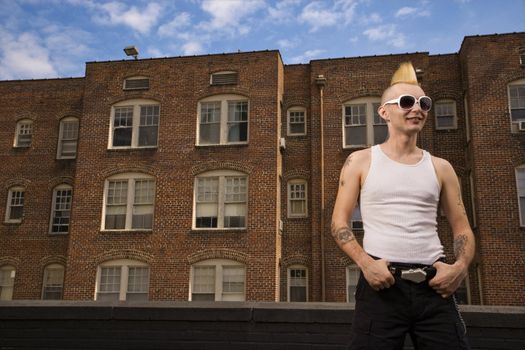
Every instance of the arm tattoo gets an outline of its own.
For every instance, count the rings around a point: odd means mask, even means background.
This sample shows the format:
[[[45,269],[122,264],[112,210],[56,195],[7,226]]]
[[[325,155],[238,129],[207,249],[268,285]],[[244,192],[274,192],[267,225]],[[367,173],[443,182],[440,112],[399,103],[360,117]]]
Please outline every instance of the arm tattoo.
[[[467,235],[463,234],[459,234],[454,240],[453,244],[454,254],[456,258],[457,259],[465,254],[465,246],[468,240]]]
[[[349,166],[352,161],[352,155],[349,155],[346,160],[344,164],[344,167]]]
[[[465,208],[462,201],[461,191],[461,187],[459,185],[458,187],[458,195],[457,204],[460,208],[461,211],[464,216],[467,216]]]
[[[332,229],[331,231],[332,235],[336,241],[340,242],[341,245],[344,245],[354,240],[355,240],[355,236],[349,227],[347,226],[339,228],[336,228],[334,224],[332,222]]]

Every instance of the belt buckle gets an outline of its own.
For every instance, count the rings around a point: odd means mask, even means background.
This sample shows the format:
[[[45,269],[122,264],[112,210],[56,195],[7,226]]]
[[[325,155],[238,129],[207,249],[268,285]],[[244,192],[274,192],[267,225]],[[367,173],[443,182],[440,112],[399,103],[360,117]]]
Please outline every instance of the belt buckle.
[[[401,278],[407,280],[411,281],[415,283],[420,283],[426,280],[427,273],[422,269],[420,268],[416,268],[418,269],[412,269],[401,271]]]

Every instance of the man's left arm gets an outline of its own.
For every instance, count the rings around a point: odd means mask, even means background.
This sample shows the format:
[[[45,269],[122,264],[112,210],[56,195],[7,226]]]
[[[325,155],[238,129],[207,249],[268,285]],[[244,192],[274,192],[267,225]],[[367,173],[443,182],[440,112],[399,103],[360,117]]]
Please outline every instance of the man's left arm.
[[[428,284],[439,293],[443,298],[447,298],[455,292],[468,273],[468,268],[475,254],[475,242],[474,235],[470,227],[465,208],[462,199],[460,185],[456,174],[450,163],[442,159],[436,159],[435,164],[438,176],[441,182],[441,204],[451,227],[453,235],[453,249],[456,260],[454,264],[449,264],[438,262],[433,265],[437,271],[436,275]]]

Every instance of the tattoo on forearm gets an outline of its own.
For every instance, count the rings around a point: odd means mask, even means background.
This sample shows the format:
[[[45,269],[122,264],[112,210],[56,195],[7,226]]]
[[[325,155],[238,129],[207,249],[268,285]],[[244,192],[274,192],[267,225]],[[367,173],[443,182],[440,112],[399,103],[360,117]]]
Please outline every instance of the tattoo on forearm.
[[[354,240],[355,240],[355,236],[351,230],[348,226],[338,228],[337,229],[333,223],[332,222],[331,233],[335,240],[341,243],[341,245],[344,245]]]
[[[467,235],[463,234],[459,234],[454,240],[453,246],[454,252],[456,259],[464,255],[465,253],[465,247],[467,243],[468,240]]]

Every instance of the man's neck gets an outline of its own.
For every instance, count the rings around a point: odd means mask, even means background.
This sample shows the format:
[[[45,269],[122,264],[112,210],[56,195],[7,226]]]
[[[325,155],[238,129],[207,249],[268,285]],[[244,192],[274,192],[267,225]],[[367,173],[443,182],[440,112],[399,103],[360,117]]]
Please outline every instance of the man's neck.
[[[395,160],[401,161],[405,160],[411,163],[412,157],[421,157],[421,150],[417,146],[417,134],[412,136],[404,135],[400,135],[397,137],[389,137],[387,141],[381,145],[381,149],[391,158]]]

